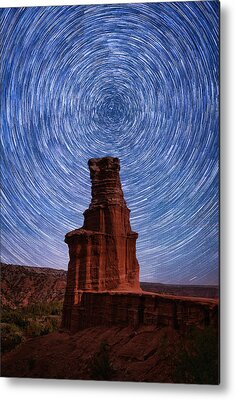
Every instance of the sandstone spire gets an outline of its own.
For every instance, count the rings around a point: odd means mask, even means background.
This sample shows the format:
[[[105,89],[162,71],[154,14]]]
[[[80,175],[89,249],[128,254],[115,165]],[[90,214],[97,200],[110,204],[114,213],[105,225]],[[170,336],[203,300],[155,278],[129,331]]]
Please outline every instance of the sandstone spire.
[[[129,325],[138,328],[141,324],[154,325],[158,327],[169,326],[176,329],[183,329],[197,325],[201,327],[211,325],[216,326],[218,319],[218,304],[207,303],[189,298],[171,296],[142,292],[139,285],[139,268],[136,256],[136,245],[137,233],[131,231],[129,216],[130,212],[126,205],[123,194],[119,175],[120,165],[118,158],[105,157],[100,159],[93,159],[89,160],[90,175],[92,184],[92,199],[89,207],[84,213],[84,223],[82,228],[74,230],[66,235],[65,240],[69,247],[69,261],[66,291],[64,301],[62,321],[62,328],[73,332],[93,326],[124,326]]]
[[[138,262],[136,258],[136,241],[138,234],[132,231],[129,218],[130,212],[126,205],[124,198],[119,175],[120,163],[118,158],[108,157],[102,158],[94,158],[89,160],[90,175],[92,184],[92,199],[89,207],[84,213],[84,222],[83,227],[68,233],[65,237],[65,241],[69,247],[69,254],[70,258],[68,270],[68,278],[65,302],[69,301],[75,303],[79,297],[78,293],[81,291],[140,291],[139,280],[139,269]]]

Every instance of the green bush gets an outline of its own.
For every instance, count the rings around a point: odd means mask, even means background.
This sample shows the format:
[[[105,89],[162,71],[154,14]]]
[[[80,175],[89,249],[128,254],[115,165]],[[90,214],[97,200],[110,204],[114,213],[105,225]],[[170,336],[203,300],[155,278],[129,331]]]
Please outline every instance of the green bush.
[[[59,328],[60,322],[60,317],[62,310],[62,302],[54,302],[50,303],[41,303],[31,304],[25,307],[22,307],[16,310],[6,309],[8,308],[3,309],[1,313],[1,322],[3,323],[2,334],[2,351],[4,352],[9,351],[21,342],[24,337],[35,337],[45,335],[55,331]]]
[[[16,310],[11,310],[3,309],[1,315],[1,322],[4,323],[13,324],[18,326],[23,329],[26,328],[26,327],[28,323],[27,317],[25,315],[21,310],[22,309]]]
[[[9,351],[13,349],[22,342],[23,338],[22,332],[20,330],[15,324],[10,324],[2,323],[1,326],[1,352],[4,353]]]
[[[98,380],[111,380],[112,377],[114,372],[113,369],[110,364],[109,355],[109,347],[107,343],[108,342],[102,341],[104,342],[101,342],[99,351],[95,354],[93,361],[92,359],[91,368],[91,379]]]
[[[33,320],[31,320],[28,325],[26,333],[27,333],[27,336],[34,337],[41,336],[43,333],[43,327],[41,323],[37,321]]]
[[[49,303],[39,303],[31,304],[26,307],[25,306],[22,310],[25,314],[33,316],[57,315],[61,315],[63,306],[62,302],[53,302]]]
[[[59,328],[59,322],[58,318],[51,318],[47,317],[47,318],[37,321],[39,320],[30,320],[26,332],[28,336],[33,337],[41,336],[46,335],[55,331]]]
[[[53,316],[51,317],[47,317],[46,320],[49,325],[50,323],[50,328],[51,332],[53,332],[59,329],[61,322],[61,318],[55,317],[57,316]]]

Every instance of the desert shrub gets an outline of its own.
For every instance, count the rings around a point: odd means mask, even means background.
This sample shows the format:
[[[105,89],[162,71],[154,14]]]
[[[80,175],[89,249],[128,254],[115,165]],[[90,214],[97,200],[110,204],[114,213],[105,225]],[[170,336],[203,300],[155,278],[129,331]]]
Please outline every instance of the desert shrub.
[[[53,317],[47,317],[46,320],[48,324],[49,322],[51,329],[50,327],[51,331],[52,332],[53,332],[59,329],[61,322],[61,318],[60,318],[56,316],[51,316]]]
[[[27,318],[23,312],[19,309],[20,310],[11,310],[3,309],[1,313],[1,321],[2,323],[13,324],[18,326],[23,329],[27,326],[28,322]]]
[[[62,302],[57,301],[57,302],[44,303],[40,302],[31,304],[26,307],[24,307],[24,313],[33,316],[53,315],[60,315],[62,312],[62,306],[63,306]]]
[[[22,342],[23,338],[23,335],[20,329],[16,325],[12,324],[1,323],[1,352],[4,353],[13,349]]]
[[[43,325],[43,335],[51,333],[55,331],[59,328],[60,321],[56,318],[51,318],[47,317],[44,322]]]
[[[44,334],[44,325],[40,322],[35,320],[31,320],[27,328],[27,335],[31,337],[35,337],[40,336]]]
[[[40,320],[33,319],[29,321],[29,323],[26,332],[28,337],[34,337],[46,335],[55,331],[59,328],[59,324],[60,322],[58,318],[51,318],[47,317],[47,318]]]
[[[63,302],[54,302],[49,304],[51,304],[50,316],[51,315],[61,315],[62,313],[63,306]]]
[[[174,381],[180,383],[209,384],[218,384],[219,379],[218,356],[219,358],[218,349],[218,333],[213,329],[209,327],[202,330],[192,330],[182,342],[175,358]]]
[[[110,365],[109,354],[109,347],[107,343],[108,342],[102,341],[104,342],[101,342],[99,350],[95,355],[91,363],[91,379],[98,380],[111,380],[112,377],[114,372],[112,366]]]
[[[9,351],[21,342],[23,338],[42,336],[54,332],[59,328],[60,322],[60,318],[62,307],[62,302],[53,302],[51,303],[43,303],[31,304],[25,307],[21,307],[16,310],[5,308],[1,310],[2,333],[2,351],[4,352]]]

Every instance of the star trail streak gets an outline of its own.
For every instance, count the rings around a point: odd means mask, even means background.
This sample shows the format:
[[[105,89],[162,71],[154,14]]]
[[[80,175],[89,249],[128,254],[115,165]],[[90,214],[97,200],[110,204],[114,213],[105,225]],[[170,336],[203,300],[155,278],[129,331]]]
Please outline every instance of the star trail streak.
[[[137,243],[137,254],[141,270],[141,280],[171,283],[216,283],[218,274],[218,157],[219,113],[218,109],[219,51],[218,41],[219,29],[219,3],[215,1],[200,2],[158,3],[80,6],[16,8],[1,9],[2,133],[1,137],[2,169],[2,213],[1,254],[2,262],[60,268],[67,268],[67,247],[63,242],[65,233],[82,225],[84,211],[90,203],[90,183],[87,162],[89,158],[109,155],[120,157],[123,189],[131,215],[132,228],[140,234]]]

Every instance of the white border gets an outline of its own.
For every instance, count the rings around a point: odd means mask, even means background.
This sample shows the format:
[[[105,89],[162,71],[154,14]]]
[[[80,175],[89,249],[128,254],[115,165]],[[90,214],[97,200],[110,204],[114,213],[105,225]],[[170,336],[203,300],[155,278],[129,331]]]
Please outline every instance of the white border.
[[[96,4],[127,3],[141,3],[148,2],[152,3],[156,2],[160,2],[161,1],[151,0],[129,0],[131,1],[125,0],[72,0],[1,0],[0,5],[0,7],[10,7],[33,6],[50,6],[67,5],[90,4]],[[173,1],[171,0],[165,0],[162,2],[171,2]],[[186,0],[189,1],[196,1],[194,0]],[[229,2],[224,0],[223,3],[227,2]],[[177,2],[177,0],[172,0],[175,2]],[[204,1],[202,0],[197,0],[200,1]],[[180,0],[181,2],[184,0]],[[228,0],[231,1],[233,0]]]
[[[235,191],[233,186],[235,179],[235,156],[234,135],[234,123],[235,107],[234,103],[235,75],[234,48],[235,0],[221,0],[221,7],[221,301],[221,326],[222,330],[221,351],[221,362],[222,370],[220,386],[207,386],[160,384],[146,384],[80,381],[21,379],[14,379],[0,378],[1,399],[30,400],[54,399],[61,400],[68,398],[72,400],[78,399],[113,400],[127,399],[144,400],[160,399],[187,400],[202,398],[209,400],[235,398],[235,354],[234,350],[235,336],[234,326],[235,322],[235,309],[234,305],[235,289],[235,262],[234,257],[235,233],[233,228],[235,224]],[[114,1],[96,0],[92,1],[54,0],[1,0],[0,7],[9,7],[83,4],[128,3],[122,0]],[[137,0],[132,2],[143,2],[143,0]]]

